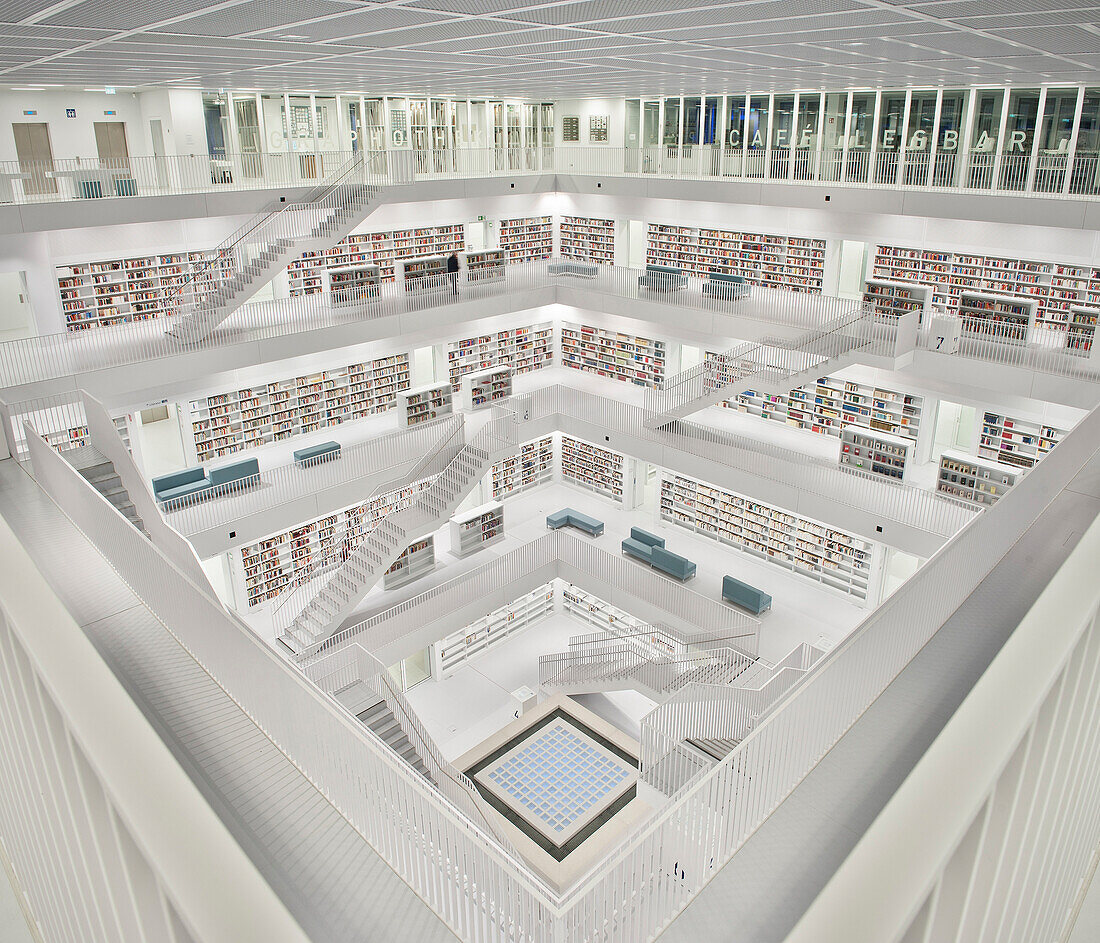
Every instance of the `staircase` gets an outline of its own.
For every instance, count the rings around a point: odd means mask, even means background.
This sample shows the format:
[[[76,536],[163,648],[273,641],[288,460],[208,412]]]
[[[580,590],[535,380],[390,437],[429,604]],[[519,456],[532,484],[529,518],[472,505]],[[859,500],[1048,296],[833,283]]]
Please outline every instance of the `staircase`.
[[[685,742],[701,752],[706,754],[719,762],[734,749],[740,741],[732,738],[688,738]]]
[[[658,390],[647,390],[645,427],[656,429],[750,389],[763,393],[780,394],[849,365],[864,351],[889,334],[889,327],[863,311],[857,314],[831,322],[794,340],[772,337],[742,344],[667,379]]]
[[[390,749],[423,777],[432,782],[429,770],[411,743],[384,699],[380,699],[377,703],[356,715],[358,720],[373,731]]]
[[[382,177],[372,172],[359,154],[327,182],[298,203],[272,203],[215,249],[211,258],[168,298],[170,325],[167,333],[185,344],[198,344],[268,282],[304,252],[328,250],[347,235],[379,204],[383,190]]]
[[[65,453],[66,458],[87,481],[141,533],[148,538],[149,534],[139,514],[117,472],[113,463],[92,447],[87,446]]]

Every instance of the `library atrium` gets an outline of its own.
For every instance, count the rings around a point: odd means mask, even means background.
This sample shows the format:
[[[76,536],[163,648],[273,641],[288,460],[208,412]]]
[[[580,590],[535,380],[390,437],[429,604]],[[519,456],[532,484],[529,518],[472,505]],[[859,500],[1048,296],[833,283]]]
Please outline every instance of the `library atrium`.
[[[6,943],[1077,943],[1100,940],[1100,414],[1100,6],[1060,0],[306,0],[12,0],[0,9],[0,940]]]

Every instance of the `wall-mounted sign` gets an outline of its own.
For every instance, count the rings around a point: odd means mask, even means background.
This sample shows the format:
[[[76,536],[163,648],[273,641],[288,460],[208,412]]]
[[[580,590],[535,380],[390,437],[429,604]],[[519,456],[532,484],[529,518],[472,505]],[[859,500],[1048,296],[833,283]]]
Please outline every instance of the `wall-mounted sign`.
[[[36,110],[24,110],[23,113],[24,116],[36,116],[37,113]]]
[[[77,118],[77,110],[74,108],[66,108],[66,118]]]
[[[564,116],[562,119],[562,139],[566,142],[579,142],[579,116]]]
[[[606,115],[590,115],[589,140],[592,143],[606,143],[608,139],[609,122],[610,118]]]
[[[103,112],[105,116],[114,116],[118,113],[114,110],[106,110]]]

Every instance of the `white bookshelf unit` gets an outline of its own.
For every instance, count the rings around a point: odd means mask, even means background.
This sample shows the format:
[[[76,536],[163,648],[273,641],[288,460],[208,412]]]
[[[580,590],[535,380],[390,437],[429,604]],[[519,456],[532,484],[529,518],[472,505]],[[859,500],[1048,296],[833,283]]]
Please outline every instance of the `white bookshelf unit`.
[[[665,379],[666,347],[663,341],[567,322],[562,327],[561,350],[562,363],[566,366],[637,385],[656,388]]]
[[[585,591],[569,583],[563,590],[563,611],[579,621],[606,631],[610,638],[628,638],[633,646],[648,651],[656,657],[671,656],[685,651],[687,646],[673,644],[669,635],[654,632],[651,625],[599,597]]]
[[[938,469],[937,491],[957,499],[984,507],[993,506],[1024,474],[1018,469],[995,462],[985,461],[963,453],[949,450],[942,453]]]
[[[906,439],[881,433],[871,433],[846,426],[841,435],[839,462],[843,469],[899,482],[904,480],[913,443]]]
[[[409,356],[402,353],[366,362],[211,395],[190,402],[192,432],[197,459],[201,462],[392,409],[401,391],[407,389],[409,381]]]
[[[426,256],[403,261],[402,276],[405,292],[419,292],[433,290],[442,290],[448,287],[446,283],[447,265],[447,256]]]
[[[386,572],[383,577],[383,589],[394,589],[407,584],[431,572],[435,567],[434,536],[430,535],[411,543]]]
[[[465,386],[464,405],[471,411],[487,408],[511,396],[513,392],[511,367],[504,366],[481,372],[467,375],[462,382]]]
[[[510,329],[451,342],[447,345],[448,371],[450,382],[457,392],[461,378],[467,374],[495,367],[509,366],[518,375],[552,365],[554,350],[553,323],[543,323]]]
[[[821,293],[823,284],[826,245],[824,240],[805,237],[650,224],[648,230],[647,263],[674,266],[704,277],[712,271],[738,275],[751,284],[797,291]]]
[[[503,538],[504,534],[504,505],[499,502],[491,502],[455,515],[450,519],[451,550],[456,556],[465,557],[479,551]]]
[[[871,305],[875,315],[884,318],[898,318],[913,311],[919,312],[919,323],[925,323],[930,315],[933,290],[932,286],[879,279],[870,279],[865,282],[863,294],[863,302]]]
[[[625,459],[624,455],[563,434],[561,441],[561,469],[563,480],[567,483],[587,488],[619,502],[624,502],[624,481]]]
[[[292,297],[318,293],[324,289],[325,269],[337,269],[368,264],[377,265],[381,282],[391,282],[395,280],[397,262],[421,256],[448,255],[453,252],[462,252],[465,247],[464,225],[460,223],[447,225],[407,230],[351,234],[325,252],[307,252],[288,266],[289,293]]]
[[[277,596],[288,582],[301,578],[315,566],[341,563],[355,546],[389,513],[409,506],[416,494],[430,486],[432,480],[427,479],[379,496],[369,502],[301,525],[241,548],[241,556],[248,607],[253,607]]]
[[[491,483],[492,497],[499,500],[522,492],[553,480],[554,466],[553,435],[522,444],[518,452],[493,465],[491,471]]]
[[[378,297],[381,279],[379,266],[372,264],[358,264],[328,269],[330,298],[333,305],[339,306],[353,304],[371,298]]]
[[[505,264],[504,249],[490,249],[489,250],[473,251],[466,252],[464,258],[464,267],[467,281],[471,283],[482,283],[500,281],[505,278]]]
[[[1034,323],[1038,302],[1033,299],[1019,299],[1008,296],[962,292],[959,297],[958,314],[962,321],[963,333],[978,337],[1024,343],[1028,340],[1031,327]]]
[[[505,219],[500,221],[500,246],[510,263],[535,261],[549,259],[553,251],[552,219],[548,216],[527,218]]]
[[[559,225],[559,253],[562,258],[593,262],[600,264],[613,265],[615,260],[615,221],[610,219],[564,216]]]
[[[453,392],[450,384],[431,384],[411,389],[407,389],[397,395],[397,406],[402,423],[406,428],[440,418],[453,413]]]
[[[703,482],[666,472],[661,479],[661,518],[735,547],[857,598],[866,600],[871,579],[874,545],[856,536]]]
[[[984,415],[979,438],[978,456],[1002,464],[1026,469],[1032,467],[1056,445],[1066,433],[1062,430],[1033,421],[1023,420],[987,411]]]
[[[431,645],[432,677],[444,678],[473,657],[530,627],[553,613],[555,592],[553,583],[547,583],[534,589],[510,603],[495,610]]]
[[[167,314],[170,297],[179,287],[192,280],[199,284],[210,281],[215,270],[206,265],[213,255],[212,250],[93,261],[56,266],[56,275],[60,299],[67,330],[76,331],[162,317]],[[229,275],[228,262],[222,262],[222,275]]]
[[[1100,317],[1100,308],[1092,308],[1073,305],[1069,307],[1068,314],[1066,348],[1084,356],[1091,356],[1093,348],[1098,317]]]

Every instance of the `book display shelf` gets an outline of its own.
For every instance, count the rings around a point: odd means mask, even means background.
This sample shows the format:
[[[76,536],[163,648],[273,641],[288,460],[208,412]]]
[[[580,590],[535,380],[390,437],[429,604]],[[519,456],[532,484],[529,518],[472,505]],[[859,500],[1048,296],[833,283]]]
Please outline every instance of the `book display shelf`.
[[[1066,345],[1067,349],[1084,356],[1091,355],[1094,343],[1097,320],[1100,315],[1100,308],[1090,308],[1073,305],[1068,308],[1067,336]]]
[[[824,240],[804,237],[649,224],[648,234],[647,263],[674,266],[704,277],[712,271],[741,276],[749,284],[816,293],[822,292],[826,245]]]
[[[518,375],[552,365],[554,348],[552,323],[544,323],[505,330],[494,333],[465,338],[448,344],[447,349],[449,379],[457,392],[462,377],[469,373],[500,366],[510,366],[514,374]]]
[[[499,499],[516,494],[553,480],[554,464],[553,436],[546,436],[540,439],[524,443],[518,452],[493,465],[491,471],[492,498]]]
[[[62,452],[83,447],[89,443],[89,431],[87,425],[81,425],[58,431],[47,432],[44,437],[47,443],[57,451]]]
[[[446,677],[472,657],[498,644],[554,613],[554,585],[547,583],[530,591],[512,602],[493,611],[433,644],[430,649],[433,667],[432,676],[438,678]]]
[[[500,249],[465,252],[464,260],[467,282],[480,283],[503,280],[505,276],[505,265],[504,250]]]
[[[962,292],[1008,295],[1018,299],[1032,299],[1037,302],[1035,319],[1037,324],[1065,330],[1072,322],[1071,307],[1100,308],[1100,267],[958,253],[945,250],[878,245],[873,266],[873,277],[905,282],[920,282],[933,288],[933,305],[944,305],[950,314],[957,313]]]
[[[371,532],[386,515],[409,506],[417,493],[431,486],[431,478],[379,496],[364,504],[301,525],[242,548],[241,555],[249,608],[259,605],[277,596],[290,581],[302,579],[317,566],[341,563],[366,535]]]
[[[562,435],[561,468],[563,479],[568,483],[589,489],[620,502],[624,501],[624,473],[625,457],[621,454],[569,436]]]
[[[894,481],[903,481],[913,444],[907,439],[880,433],[869,433],[859,429],[847,427],[842,430],[839,456],[840,468]]]
[[[937,491],[954,498],[984,507],[993,506],[1019,479],[1023,473],[1017,469],[996,462],[984,461],[963,453],[954,451],[945,451],[941,456],[938,473]]]
[[[978,457],[1007,465],[1022,468],[1031,468],[1057,444],[1065,434],[1063,430],[1031,421],[1017,419],[1001,414],[985,412],[979,439]]]
[[[666,348],[663,341],[611,331],[586,325],[566,322],[562,328],[561,348],[563,365],[642,386],[657,388],[665,377]]]
[[[464,224],[454,224],[408,230],[353,234],[346,237],[334,246],[322,252],[307,252],[288,266],[289,293],[291,297],[319,293],[325,288],[325,270],[372,264],[378,267],[380,280],[387,283],[395,280],[398,262],[422,256],[445,255],[465,249]]]
[[[397,405],[401,422],[407,427],[444,417],[453,413],[453,390],[449,384],[432,384],[411,389],[407,389],[397,395]]]
[[[959,298],[958,313],[962,321],[962,332],[975,336],[1024,343],[1028,340],[1030,328],[1034,322],[1038,301],[1019,299],[1007,296],[961,292]]]
[[[477,410],[489,407],[495,403],[512,396],[512,368],[505,366],[486,371],[468,375],[463,381],[466,387],[465,405],[470,410]]]
[[[431,290],[442,290],[448,287],[445,280],[447,260],[447,256],[432,256],[418,258],[405,261],[402,267],[402,279],[406,292],[419,292]]]
[[[688,529],[741,549],[775,564],[860,599],[866,599],[872,571],[873,544],[861,538],[709,484],[666,472],[661,479],[661,516]]]
[[[492,502],[452,516],[450,521],[451,549],[456,556],[465,557],[479,551],[503,538],[504,534],[504,505],[499,502]]]
[[[56,273],[60,299],[67,330],[76,331],[162,317],[168,314],[170,297],[182,286],[193,279],[199,285],[209,282],[215,273],[205,265],[213,256],[212,250],[98,261],[57,266]],[[229,262],[222,262],[223,275],[229,275]]]
[[[113,417],[113,423],[120,438],[127,450],[132,453],[131,443],[129,429],[129,424],[126,416]]]
[[[670,656],[684,652],[687,648],[682,644],[675,644],[667,634],[655,632],[653,626],[606,601],[569,583],[563,590],[563,611],[578,620],[606,631],[610,637],[623,639],[632,647],[647,652],[656,657]]]
[[[330,296],[333,305],[347,305],[378,296],[381,278],[379,266],[372,264],[356,264],[328,270]]]
[[[192,431],[197,459],[201,462],[389,410],[395,405],[397,396],[409,384],[409,356],[403,353],[391,356],[247,388],[218,393],[190,402]]]
[[[407,584],[431,572],[435,567],[434,536],[430,535],[411,543],[386,572],[383,577],[383,589],[394,589]]]
[[[500,246],[510,263],[534,261],[549,259],[553,253],[552,223],[551,216],[505,219],[500,221]]]
[[[924,323],[929,316],[933,291],[931,286],[912,283],[895,282],[881,279],[871,279],[864,282],[863,303],[871,305],[875,315],[884,318],[898,318],[913,311],[919,312],[919,322]]]
[[[606,219],[564,216],[559,224],[560,240],[559,254],[563,258],[612,265],[615,259],[615,220]]]

